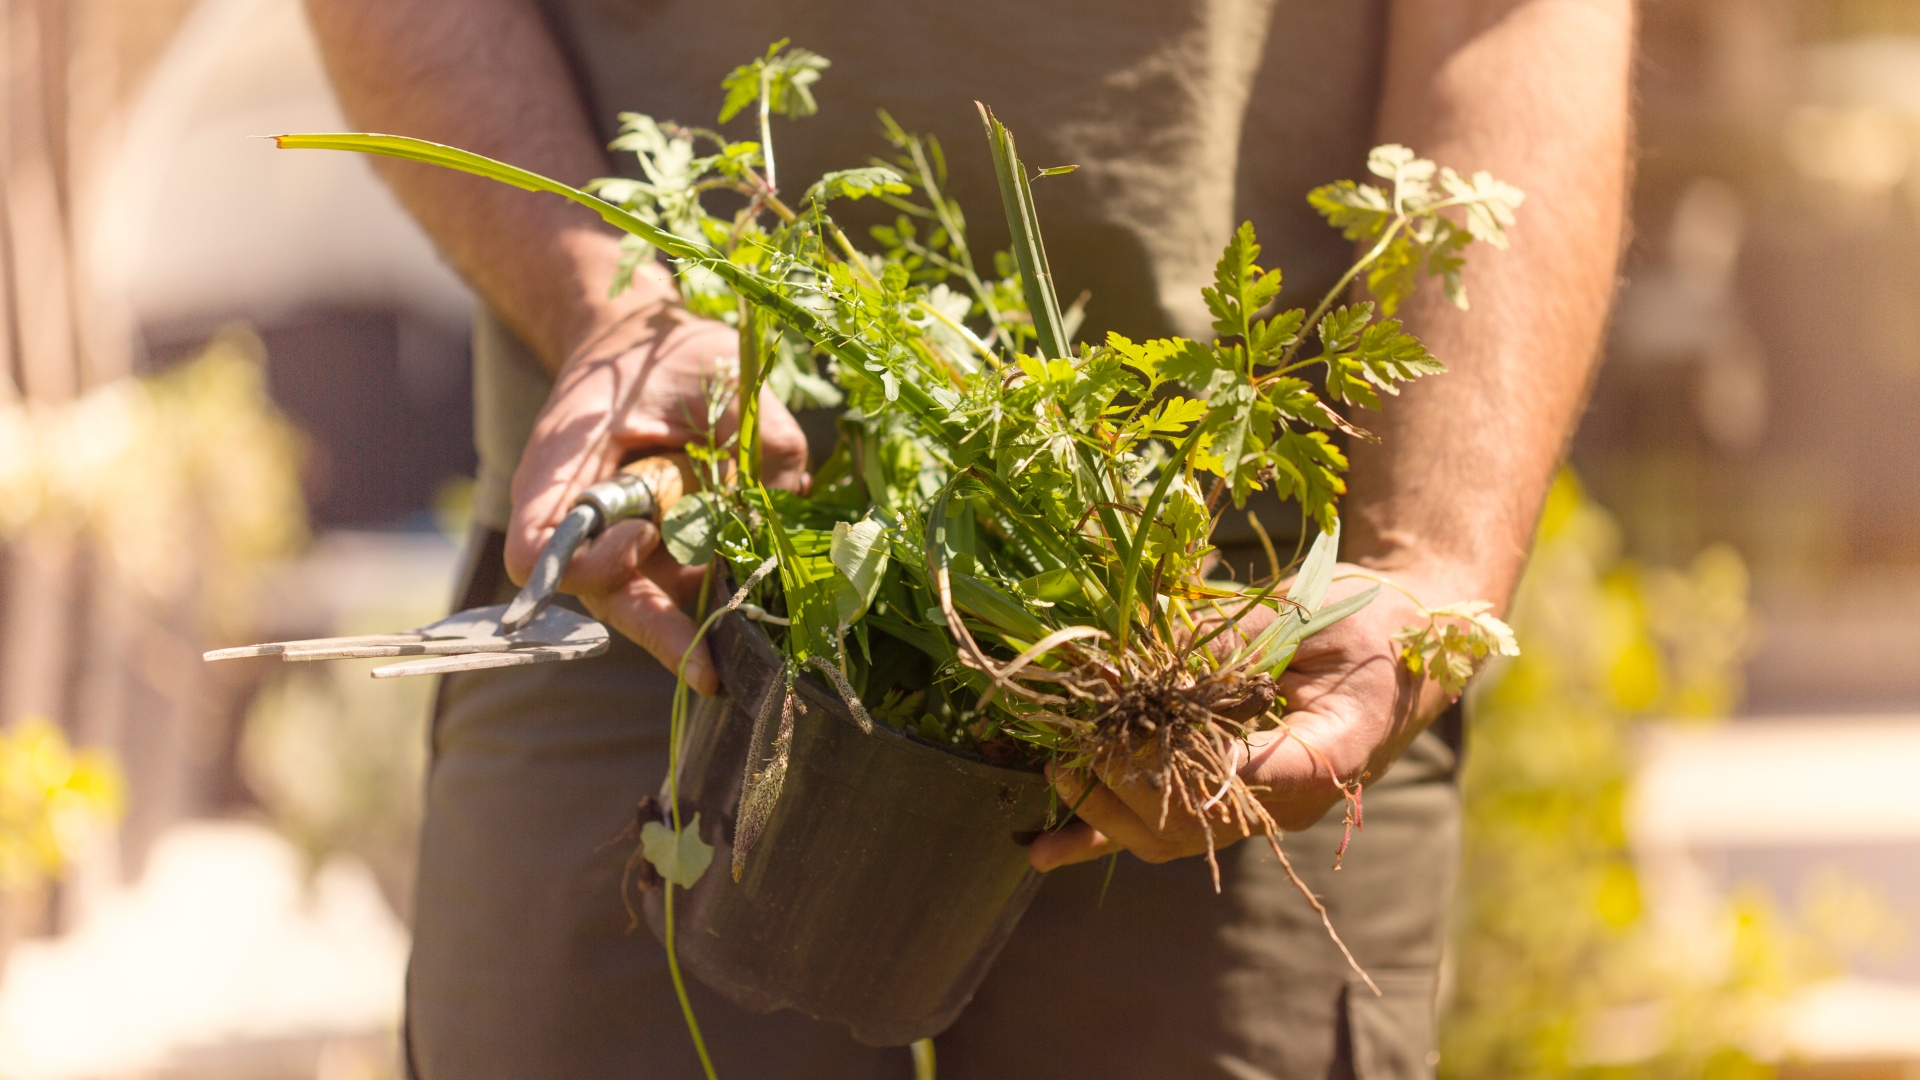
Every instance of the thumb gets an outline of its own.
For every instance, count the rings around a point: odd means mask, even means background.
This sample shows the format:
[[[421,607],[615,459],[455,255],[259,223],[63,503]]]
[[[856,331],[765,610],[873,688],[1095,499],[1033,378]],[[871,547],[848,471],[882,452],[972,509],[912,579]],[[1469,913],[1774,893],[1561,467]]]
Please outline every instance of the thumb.
[[[509,576],[517,583],[523,583],[549,536],[583,488],[609,475],[617,468],[620,449],[607,437],[613,390],[610,380],[598,379],[589,371],[558,388],[541,415],[523,452],[512,482],[512,514],[506,536],[505,559]]]

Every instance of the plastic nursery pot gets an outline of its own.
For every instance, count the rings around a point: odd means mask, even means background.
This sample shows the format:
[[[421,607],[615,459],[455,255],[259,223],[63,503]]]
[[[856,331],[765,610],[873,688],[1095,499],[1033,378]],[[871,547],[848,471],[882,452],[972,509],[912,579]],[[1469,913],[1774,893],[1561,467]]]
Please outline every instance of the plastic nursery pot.
[[[683,822],[699,813],[701,837],[716,849],[712,864],[692,889],[675,894],[678,961],[701,981],[743,1008],[762,1013],[787,1008],[848,1026],[856,1039],[871,1045],[902,1045],[944,1031],[966,1005],[1033,897],[1042,879],[1028,865],[1026,844],[1047,824],[1051,797],[1040,771],[991,765],[877,723],[865,734],[835,691],[808,676],[795,679],[797,703],[790,763],[776,806],[747,855],[741,881],[732,878],[732,843],[756,708],[781,671],[782,659],[760,627],[733,612],[719,621],[707,637],[725,690],[691,708],[681,768],[680,803]],[[656,937],[663,937],[662,891],[652,890],[644,898],[645,915]]]

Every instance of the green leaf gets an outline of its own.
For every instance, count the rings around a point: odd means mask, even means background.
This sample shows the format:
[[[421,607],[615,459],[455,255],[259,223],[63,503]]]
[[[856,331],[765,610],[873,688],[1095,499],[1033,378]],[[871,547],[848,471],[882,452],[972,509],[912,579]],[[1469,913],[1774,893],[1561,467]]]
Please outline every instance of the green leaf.
[[[1337,520],[1332,527],[1321,532],[1316,536],[1287,595],[1288,600],[1311,613],[1320,607],[1331,585],[1338,556],[1341,528]]]
[[[1421,158],[1412,150],[1400,144],[1385,144],[1375,147],[1369,152],[1368,170],[1393,182],[1393,205],[1409,212],[1418,212],[1426,209],[1435,198],[1430,185],[1437,169],[1433,161]]]
[[[1207,402],[1179,396],[1174,396],[1164,400],[1136,422],[1137,428],[1133,433],[1139,437],[1166,436],[1183,434],[1190,424],[1204,417],[1210,408]]]
[[[1066,165],[1040,169],[1035,178],[1070,174],[1078,169],[1079,165]]]
[[[658,821],[648,821],[641,829],[642,850],[644,858],[658,870],[662,878],[674,885],[690,889],[706,871],[713,859],[714,849],[702,840],[698,833],[700,816],[697,812],[678,834],[666,824]]]
[[[1327,392],[1335,400],[1357,404],[1376,410],[1381,406],[1376,390],[1392,395],[1399,394],[1399,384],[1423,376],[1444,372],[1445,368],[1415,337],[1402,331],[1399,320],[1387,320],[1364,328],[1357,337],[1326,335],[1329,340],[1338,340],[1345,347],[1336,350],[1330,346],[1324,357],[1328,369]]]
[[[1255,363],[1269,363],[1277,361],[1278,355],[1295,342],[1306,315],[1304,309],[1293,309],[1255,324],[1249,343],[1255,354]]]
[[[870,166],[826,173],[808,189],[804,197],[805,201],[823,204],[837,198],[861,199],[870,195],[889,194],[909,194],[912,190],[897,172],[884,166]]]
[[[830,550],[830,559],[836,571],[834,597],[841,625],[851,625],[866,611],[873,601],[889,558],[889,546],[885,541],[886,525],[881,521],[872,517],[853,524],[839,522],[834,525]]]
[[[1309,204],[1320,213],[1349,240],[1365,242],[1376,241],[1394,219],[1393,207],[1386,193],[1376,186],[1357,184],[1349,179],[1315,188],[1308,195]]]
[[[989,582],[969,574],[948,570],[955,607],[982,620],[1006,635],[1029,644],[1045,636],[1049,632],[1046,626],[1036,618],[1018,597]]]
[[[1063,567],[1021,580],[1019,590],[1026,595],[1047,602],[1056,603],[1081,599],[1083,594],[1079,583],[1071,572]]]
[[[819,109],[810,89],[830,63],[825,57],[804,48],[785,49],[789,39],[782,38],[770,45],[765,56],[734,69],[721,83],[727,95],[718,118],[722,125],[759,98],[763,82],[767,88],[771,111],[793,119],[814,115]]]
[[[1475,172],[1470,179],[1461,177],[1451,169],[1441,169],[1440,174],[1441,185],[1450,197],[1461,202],[1466,207],[1466,229],[1473,239],[1485,242],[1504,250],[1508,245],[1506,230],[1514,224],[1515,212],[1524,199],[1524,191],[1495,179],[1486,171]]]
[[[1280,292],[1282,280],[1279,270],[1265,271],[1255,263],[1260,251],[1251,222],[1244,222],[1231,237],[1216,266],[1214,286],[1202,289],[1202,296],[1215,319],[1213,327],[1221,337],[1236,337],[1253,340],[1251,318]]]
[[[1247,491],[1251,490],[1250,473],[1242,468],[1242,459],[1248,447],[1257,396],[1252,387],[1245,383],[1235,383],[1212,396],[1212,419],[1208,422],[1211,430],[1204,448],[1209,470],[1228,479],[1233,486],[1236,505],[1244,505]],[[1201,464],[1196,458],[1196,468]]]
[[[789,628],[789,651],[796,661],[813,656],[830,656],[833,630],[837,625],[836,606],[828,583],[816,579],[796,548],[795,539],[805,537],[797,531],[790,533],[766,488],[754,488],[752,493],[759,496],[767,521],[765,528],[771,546],[779,558],[779,573],[791,624]]]
[[[1361,331],[1371,322],[1375,307],[1370,301],[1357,304],[1342,306],[1327,315],[1318,326],[1317,331],[1325,353],[1342,353],[1350,351],[1357,345]]]
[[[1485,660],[1494,655],[1516,656],[1519,650],[1513,631],[1506,623],[1491,614],[1492,605],[1486,600],[1460,602],[1429,611],[1427,623],[1407,627],[1394,635],[1393,641],[1401,646],[1403,661],[1411,673],[1431,675],[1449,694],[1457,695],[1464,691],[1466,683]]]
[[[1296,498],[1307,515],[1325,529],[1332,528],[1337,518],[1336,499],[1347,490],[1341,474],[1347,466],[1346,458],[1323,431],[1299,432],[1283,428],[1269,448],[1275,468],[1275,493],[1280,499]]]
[[[1108,332],[1107,343],[1121,358],[1124,365],[1147,377],[1150,390],[1169,377],[1163,369],[1166,362],[1191,347],[1205,351],[1205,347],[1183,338],[1156,339],[1137,344],[1120,334]]]
[[[693,492],[683,496],[664,514],[661,525],[662,541],[676,561],[685,566],[701,565],[710,561],[714,555],[720,522],[718,496],[708,492]]]
[[[1276,676],[1289,663],[1300,642],[1349,617],[1370,604],[1381,592],[1382,586],[1376,585],[1345,599],[1325,606],[1303,619],[1294,610],[1274,625],[1281,630],[1267,641],[1252,664],[1251,670]]]
[[[1320,405],[1320,400],[1306,380],[1292,377],[1271,378],[1261,384],[1261,394],[1276,412],[1283,418],[1308,422],[1320,426],[1325,426],[1324,411]]]
[[[1205,542],[1212,528],[1212,520],[1201,494],[1185,476],[1180,476],[1170,485],[1160,510],[1148,531],[1147,563],[1157,563],[1162,556],[1172,554],[1177,564],[1174,568],[1182,573],[1207,550]]]
[[[856,383],[878,387],[882,379],[868,367],[880,362],[866,343],[836,328],[761,277],[735,265],[710,248],[682,238],[596,196],[535,173],[448,146],[407,137],[365,134],[300,134],[275,137],[282,148],[347,150],[422,162],[493,179],[526,190],[554,193],[594,210],[605,221],[648,242],[681,263],[711,273],[740,294],[771,311],[775,318],[831,355]],[[924,387],[911,383],[898,387],[898,399],[930,435],[950,446],[958,444],[962,430]]]
[[[1233,369],[1229,355],[1216,348],[1186,339],[1171,339],[1165,343],[1169,347],[1159,358],[1159,372],[1166,379],[1180,383],[1197,396],[1208,399],[1228,384],[1242,381],[1239,372]]]

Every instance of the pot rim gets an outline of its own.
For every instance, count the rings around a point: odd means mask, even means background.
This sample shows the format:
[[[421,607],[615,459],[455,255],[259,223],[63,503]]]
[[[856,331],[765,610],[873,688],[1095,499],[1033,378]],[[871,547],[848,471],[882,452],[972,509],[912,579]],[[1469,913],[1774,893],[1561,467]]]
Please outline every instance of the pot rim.
[[[956,767],[989,770],[1027,781],[1044,776],[1044,764],[1022,765],[992,761],[972,751],[939,743],[877,721],[873,726],[872,736],[896,741],[918,753],[936,753]],[[744,617],[737,609],[721,617],[732,632],[741,636],[758,656],[771,667],[777,668],[785,662],[763,627]],[[844,724],[860,729],[839,693],[810,672],[802,670],[796,679],[812,701]],[[713,591],[716,596],[729,596],[734,588],[729,575],[724,575],[716,582],[724,587]]]

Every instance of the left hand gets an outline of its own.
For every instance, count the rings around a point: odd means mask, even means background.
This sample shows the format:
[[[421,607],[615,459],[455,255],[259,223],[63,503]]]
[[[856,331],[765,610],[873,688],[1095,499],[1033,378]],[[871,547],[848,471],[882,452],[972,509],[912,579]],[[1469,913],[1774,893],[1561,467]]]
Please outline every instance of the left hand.
[[[1250,739],[1251,753],[1238,774],[1251,786],[1280,829],[1294,832],[1312,825],[1344,797],[1341,783],[1365,783],[1378,777],[1449,702],[1437,683],[1409,674],[1391,637],[1406,626],[1425,623],[1415,602],[1391,587],[1384,587],[1377,598],[1356,614],[1304,641],[1278,683],[1286,707],[1285,728],[1258,733]],[[1029,862],[1042,872],[1124,849],[1153,864],[1206,853],[1206,828],[1213,828],[1215,849],[1245,839],[1235,828],[1174,810],[1160,826],[1161,794],[1145,785],[1050,768],[1050,775],[1065,806],[1077,806],[1077,821],[1034,841]],[[1394,581],[1432,605],[1471,596],[1447,584],[1456,574],[1394,573]],[[1374,582],[1344,574],[1369,573],[1360,567],[1340,563],[1329,601],[1369,589]]]

